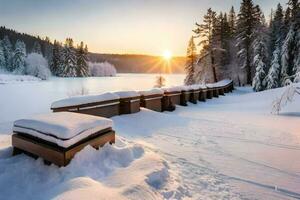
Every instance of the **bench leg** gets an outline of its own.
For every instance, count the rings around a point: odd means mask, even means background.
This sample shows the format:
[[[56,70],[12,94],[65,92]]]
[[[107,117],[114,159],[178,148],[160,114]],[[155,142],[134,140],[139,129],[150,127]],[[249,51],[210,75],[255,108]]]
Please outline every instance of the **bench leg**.
[[[23,151],[18,148],[14,147],[13,148],[12,156],[15,156],[23,153]]]

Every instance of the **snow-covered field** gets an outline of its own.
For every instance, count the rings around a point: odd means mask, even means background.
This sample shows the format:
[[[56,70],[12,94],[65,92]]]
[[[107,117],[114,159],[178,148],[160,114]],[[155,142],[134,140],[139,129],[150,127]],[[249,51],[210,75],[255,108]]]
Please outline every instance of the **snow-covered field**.
[[[116,144],[112,146],[108,145],[98,151],[88,147],[79,152],[68,167],[45,166],[40,159],[36,160],[23,155],[10,157],[12,149],[10,144],[11,126],[11,119],[20,115],[11,116],[7,121],[1,113],[0,130],[0,199],[125,199],[300,199],[300,96],[296,97],[293,103],[284,108],[280,115],[270,115],[272,101],[283,92],[283,88],[257,93],[253,93],[250,88],[237,88],[232,94],[195,105],[190,104],[186,107],[177,106],[176,111],[160,113],[144,109],[140,113],[112,117],[118,137]],[[33,102],[31,108],[36,107]]]

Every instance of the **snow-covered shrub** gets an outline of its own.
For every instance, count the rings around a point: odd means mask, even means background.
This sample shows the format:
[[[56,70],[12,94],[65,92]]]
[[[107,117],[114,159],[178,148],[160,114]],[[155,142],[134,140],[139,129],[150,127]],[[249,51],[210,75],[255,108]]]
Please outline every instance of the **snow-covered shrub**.
[[[116,70],[114,65],[110,63],[105,61],[105,62],[100,63],[94,62],[95,63],[91,62],[88,63],[89,67],[90,75],[93,76],[99,76],[97,77],[106,76],[116,76],[117,71]]]
[[[43,80],[45,80],[51,76],[51,73],[48,67],[48,63],[46,59],[40,54],[34,53],[28,54],[25,61],[26,63],[26,67],[25,74],[35,76],[42,79]]]
[[[272,114],[279,114],[279,113],[283,107],[287,105],[288,103],[293,101],[294,97],[296,94],[300,95],[300,87],[295,86],[295,84],[291,83],[287,86],[287,88],[282,95],[273,102],[272,107]]]
[[[89,94],[89,90],[85,87],[82,85],[81,87],[75,90],[72,90],[67,93],[68,98],[69,97],[80,96],[87,95]]]
[[[156,79],[154,87],[157,88],[161,88],[165,86],[166,79],[162,76],[160,75],[161,76],[157,76]]]

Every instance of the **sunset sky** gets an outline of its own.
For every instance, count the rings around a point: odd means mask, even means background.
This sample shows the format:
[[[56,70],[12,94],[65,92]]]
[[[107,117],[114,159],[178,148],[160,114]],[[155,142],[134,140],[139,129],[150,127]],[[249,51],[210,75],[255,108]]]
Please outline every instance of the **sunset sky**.
[[[88,44],[90,52],[109,53],[118,53],[123,54],[127,53],[161,55],[164,50],[168,49],[175,55],[185,55],[187,42],[192,34],[192,30],[196,21],[201,21],[203,16],[208,8],[211,7],[216,11],[229,10],[232,4],[238,13],[240,1],[234,0],[161,0],[66,0],[13,0],[0,0],[0,24],[18,31],[36,35],[45,36],[62,41],[67,37],[72,37],[76,42],[83,41]],[[255,0],[254,2],[259,4],[265,12],[268,16],[272,7],[270,7],[276,5],[274,0]],[[276,0],[284,5],[288,0]]]

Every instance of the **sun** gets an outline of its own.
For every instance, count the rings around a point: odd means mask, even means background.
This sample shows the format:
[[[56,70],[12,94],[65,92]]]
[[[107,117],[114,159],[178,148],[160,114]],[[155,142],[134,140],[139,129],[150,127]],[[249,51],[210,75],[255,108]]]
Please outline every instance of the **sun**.
[[[168,50],[166,50],[162,53],[164,54],[162,55],[165,60],[169,61],[172,57],[172,52]]]

